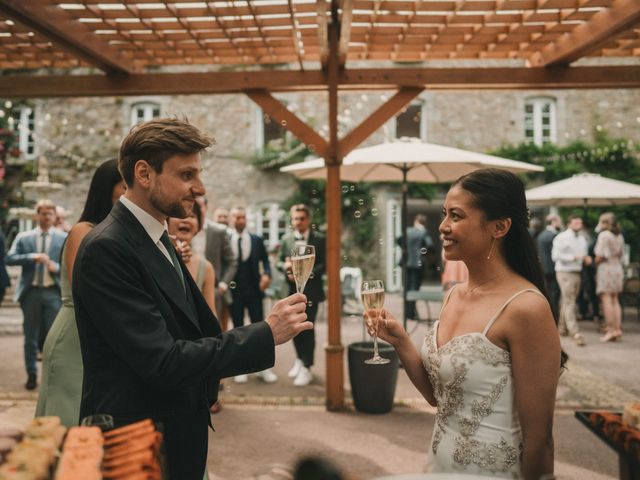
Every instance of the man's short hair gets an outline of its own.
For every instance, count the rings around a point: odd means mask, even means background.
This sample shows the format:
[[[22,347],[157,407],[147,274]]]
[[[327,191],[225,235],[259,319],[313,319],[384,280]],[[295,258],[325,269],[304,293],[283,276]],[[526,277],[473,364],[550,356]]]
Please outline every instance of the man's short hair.
[[[243,213],[246,215],[246,211],[245,207],[241,206],[234,206],[230,209],[229,214],[233,216],[234,212]]]
[[[291,215],[295,212],[303,212],[306,214],[307,218],[311,218],[311,213],[310,209],[306,204],[300,203],[301,204],[296,204],[291,206],[290,211],[290,215]]]
[[[573,212],[568,216],[567,223],[571,222],[574,219],[578,219],[582,220],[583,218],[582,214],[581,214],[578,212]]]
[[[56,206],[53,201],[52,201],[48,199],[42,199],[37,202],[35,207],[36,213],[39,213],[41,209],[52,209],[56,212]]]
[[[131,187],[134,182],[134,166],[140,160],[145,160],[156,172],[161,173],[164,162],[175,155],[188,155],[201,152],[211,146],[215,142],[186,121],[175,118],[163,118],[142,123],[133,127],[122,143],[118,163],[118,168],[127,186]]]
[[[545,219],[547,225],[551,225],[555,222],[557,222],[561,223],[561,218],[556,214],[548,214]]]

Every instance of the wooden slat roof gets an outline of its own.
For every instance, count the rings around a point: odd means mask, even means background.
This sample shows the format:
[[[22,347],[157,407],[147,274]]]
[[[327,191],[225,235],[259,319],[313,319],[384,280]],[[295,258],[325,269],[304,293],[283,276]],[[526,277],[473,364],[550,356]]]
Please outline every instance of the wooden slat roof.
[[[195,1],[108,0],[0,0],[0,69],[69,68],[94,64],[106,70],[143,71],[147,68],[168,65],[251,65],[292,64],[292,68],[319,65],[326,56],[326,24],[331,21],[331,2],[310,0]],[[581,29],[599,29],[603,32],[598,44],[588,44],[578,57],[640,57],[640,0],[490,0],[350,1],[342,0],[340,15],[350,20],[340,43],[346,62],[380,61],[417,62],[435,59],[517,59],[542,63],[562,60],[541,58],[542,53]],[[71,51],[68,44],[58,42],[60,36],[86,47],[90,51]],[[92,52],[112,53],[113,57],[101,62],[93,61]],[[612,30],[603,28],[614,21],[604,15],[612,12],[620,17]],[[25,16],[18,19],[11,8],[26,10]],[[90,36],[95,45],[78,40]],[[55,30],[63,30],[57,35],[50,35]]]

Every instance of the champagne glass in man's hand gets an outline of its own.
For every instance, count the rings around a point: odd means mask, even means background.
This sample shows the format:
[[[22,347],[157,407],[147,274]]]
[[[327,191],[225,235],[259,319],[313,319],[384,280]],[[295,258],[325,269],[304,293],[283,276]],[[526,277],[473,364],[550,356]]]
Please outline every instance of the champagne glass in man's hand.
[[[311,245],[299,245],[292,248],[290,259],[292,272],[296,285],[296,291],[299,293],[303,293],[306,284],[312,272],[315,261],[315,247]]]

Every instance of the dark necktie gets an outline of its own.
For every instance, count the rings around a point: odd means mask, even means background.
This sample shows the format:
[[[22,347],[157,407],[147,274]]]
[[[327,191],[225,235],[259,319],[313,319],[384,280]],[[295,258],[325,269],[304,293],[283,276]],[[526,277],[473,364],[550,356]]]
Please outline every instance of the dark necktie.
[[[36,266],[36,283],[38,287],[44,287],[44,273],[45,263],[38,263]],[[41,235],[42,240],[41,246],[38,253],[46,253],[46,241],[48,232],[44,231]]]
[[[238,261],[239,263],[243,261],[242,242],[242,238],[240,235],[238,238]]]
[[[162,243],[168,252],[171,259],[173,265],[179,277],[184,290],[186,291],[185,281],[179,263],[175,250],[168,236],[168,232],[165,230],[160,238],[161,243]]]

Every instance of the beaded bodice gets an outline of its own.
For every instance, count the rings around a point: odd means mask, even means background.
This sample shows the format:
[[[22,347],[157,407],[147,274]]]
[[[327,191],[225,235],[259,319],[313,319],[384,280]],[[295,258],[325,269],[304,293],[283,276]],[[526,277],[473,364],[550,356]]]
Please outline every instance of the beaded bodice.
[[[437,401],[437,410],[430,456],[430,467],[433,472],[453,472],[509,478],[520,478],[520,459],[522,448],[521,430],[515,406],[515,392],[512,373],[510,353],[492,343],[486,335],[490,327],[504,309],[521,291],[506,302],[488,323],[483,332],[476,332],[458,336],[438,348],[437,342],[438,320],[427,334],[422,347],[421,356]]]

